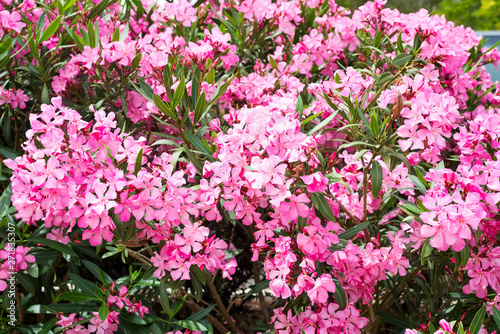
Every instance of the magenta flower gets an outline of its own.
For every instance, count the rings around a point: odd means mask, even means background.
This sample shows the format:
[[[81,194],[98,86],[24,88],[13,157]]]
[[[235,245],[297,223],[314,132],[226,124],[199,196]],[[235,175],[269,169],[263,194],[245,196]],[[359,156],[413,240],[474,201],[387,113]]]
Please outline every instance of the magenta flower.
[[[307,190],[310,192],[323,192],[325,191],[328,184],[328,179],[324,177],[322,173],[321,172],[317,172],[311,175],[301,176],[302,181],[307,185]]]

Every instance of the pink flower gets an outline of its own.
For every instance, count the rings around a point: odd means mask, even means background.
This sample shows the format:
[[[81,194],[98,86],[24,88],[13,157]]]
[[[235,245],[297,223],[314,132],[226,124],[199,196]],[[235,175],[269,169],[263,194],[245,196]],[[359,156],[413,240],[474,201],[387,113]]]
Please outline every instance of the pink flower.
[[[321,172],[317,172],[311,175],[301,176],[302,181],[307,185],[307,190],[310,192],[324,192],[329,182],[327,178],[325,178]]]
[[[20,22],[22,18],[20,14],[16,11],[10,12],[6,10],[2,10],[4,11],[0,11],[0,28],[5,28],[16,31],[17,33],[21,33],[21,29],[27,24]]]
[[[306,292],[313,303],[325,304],[328,299],[328,293],[330,292],[332,293],[336,291],[336,287],[334,282],[329,274],[322,274],[316,281],[314,287],[310,290]]]

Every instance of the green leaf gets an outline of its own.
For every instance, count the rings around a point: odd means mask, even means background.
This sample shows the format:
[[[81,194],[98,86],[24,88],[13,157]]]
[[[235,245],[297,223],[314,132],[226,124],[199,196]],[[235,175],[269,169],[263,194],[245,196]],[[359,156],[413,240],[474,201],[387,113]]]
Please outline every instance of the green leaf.
[[[269,62],[272,68],[276,70],[278,69],[278,66],[274,58],[270,56],[269,57]]]
[[[96,306],[94,305],[82,304],[74,303],[68,304],[60,304],[42,305],[42,307],[50,311],[55,312],[71,313],[84,312],[95,312]]]
[[[378,48],[379,44],[380,46],[381,40],[381,32],[382,31],[378,30],[375,35],[374,40],[374,46]]]
[[[195,321],[199,321],[206,318],[207,315],[212,311],[215,306],[215,305],[208,306],[210,307],[199,309],[201,310],[185,319],[188,320]]]
[[[174,316],[181,310],[187,296],[188,295],[184,295],[182,299],[176,301],[172,306],[172,312],[169,317],[173,317]],[[179,280],[174,282],[181,283],[181,287],[185,281],[183,280]],[[171,289],[175,291],[179,289]]]
[[[243,252],[243,249],[229,249],[224,251],[226,261],[228,259],[230,259],[235,257],[239,254]]]
[[[158,95],[154,94],[153,93],[152,98],[154,103],[158,108],[159,110],[171,118],[176,121],[178,121],[178,115],[173,111],[171,107],[166,104]]]
[[[334,297],[336,302],[339,306],[340,310],[342,310],[346,308],[347,304],[347,297],[345,291],[340,283],[337,279],[335,279],[333,280],[336,286],[336,290],[333,294]]]
[[[408,175],[409,178],[419,191],[423,194],[425,194],[427,189],[426,188],[425,186],[420,180],[417,176],[412,175]]]
[[[339,235],[339,238],[342,239],[346,240],[354,236],[365,229],[369,224],[368,222],[364,222],[350,228]]]
[[[96,295],[96,292],[100,290],[97,285],[73,273],[70,273],[69,276],[75,286],[83,292],[89,295]]]
[[[454,272],[457,272],[460,267],[462,261],[461,260],[460,253],[452,250],[452,252],[455,262]]]
[[[32,238],[25,241],[27,242],[25,243],[34,245],[41,244],[47,247],[49,247],[58,251],[64,254],[70,255],[75,260],[79,259],[79,257],[72,248],[69,244],[63,244],[54,240],[41,238]]]
[[[404,329],[409,328],[416,328],[415,324],[411,322],[405,318],[402,317],[391,313],[385,312],[376,312],[376,316],[377,315],[388,323],[391,324],[395,325],[400,328]]]
[[[77,0],[72,0],[68,1],[65,5],[64,4],[63,11],[69,10],[68,9],[73,6],[76,1]]]
[[[318,113],[308,116],[306,119],[301,122],[301,127],[302,127],[310,122],[311,120],[320,115],[325,111],[323,110]],[[301,118],[302,117],[298,118],[301,119]]]
[[[213,153],[208,150],[201,140],[194,135],[192,134],[188,131],[186,131],[185,134],[187,138],[193,146],[197,149],[199,153],[203,154],[211,158],[211,157]]]
[[[404,65],[410,61],[413,57],[412,55],[404,53],[398,55],[392,60],[392,64],[395,66],[399,66]]]
[[[268,280],[264,280],[250,287],[250,290],[245,294],[244,299],[246,299],[250,297],[252,295],[268,288],[269,288],[269,285],[270,281]]]
[[[410,169],[410,165],[407,159],[403,154],[396,152],[392,150],[386,150],[386,153],[390,156],[392,156],[398,159],[404,163],[408,169],[409,171]]]
[[[187,147],[184,147],[184,152],[185,152],[187,156],[189,161],[194,165],[200,174],[203,172],[203,167],[204,165]]]
[[[401,31],[398,36],[397,42],[397,46],[399,53],[403,54],[404,52],[404,48],[402,42],[402,31]]]
[[[194,121],[192,122],[195,124],[197,124],[203,114],[203,112],[206,106],[206,99],[205,92],[202,92],[200,96],[198,98],[195,107]]]
[[[53,36],[56,32],[59,29],[62,17],[63,16],[59,16],[51,23],[43,33],[38,43],[41,43],[47,40]]]
[[[108,316],[109,312],[109,309],[106,301],[102,303],[98,311],[99,317],[102,320],[100,321],[105,321]]]
[[[110,0],[102,0],[98,5],[93,8],[87,16],[87,18],[89,21],[93,19],[95,17],[99,15],[107,8],[109,1]],[[115,2],[114,0],[113,3]]]
[[[485,318],[486,312],[486,304],[483,304],[483,305],[478,311],[475,315],[471,323],[470,328],[469,330],[471,334],[478,334],[479,331],[482,325]]]
[[[207,331],[207,328],[203,325],[197,322],[196,322],[189,320],[179,320],[173,323],[183,328],[190,329],[196,331]]]
[[[36,59],[40,61],[40,57],[39,53],[38,46],[35,41],[35,38],[33,32],[31,31],[31,27],[29,27],[28,30],[28,43],[30,51],[30,52]]]
[[[371,169],[372,175],[372,193],[375,199],[379,196],[381,190],[383,178],[383,175],[382,168],[379,162],[373,159],[372,164],[372,171]]]
[[[426,239],[422,246],[421,255],[421,264],[424,264],[432,252],[433,248],[430,244],[430,238]]]
[[[178,106],[183,96],[184,96],[185,88],[186,85],[184,76],[182,76],[176,89],[175,90],[175,91],[171,105],[173,109]]]
[[[0,219],[7,216],[8,214],[9,209],[11,205],[12,188],[12,184],[9,184],[9,185],[5,190],[0,197]]]
[[[113,279],[106,273],[97,265],[96,264],[86,260],[82,260],[82,261],[85,266],[96,278],[100,279],[103,284],[109,283],[113,282]]]
[[[429,189],[430,188],[429,184],[425,179],[421,171],[415,166],[414,165],[414,170],[416,175],[423,185],[424,185],[425,189]]]
[[[28,274],[32,277],[34,278],[38,278],[39,274],[39,269],[37,264],[36,263],[32,263],[27,269]]]
[[[498,328],[500,328],[500,310],[496,307],[495,306],[493,307],[492,308],[494,320]]]
[[[42,103],[46,104],[50,104],[50,99],[49,92],[47,84],[44,84],[43,87],[41,97]]]
[[[154,91],[149,84],[146,83],[143,78],[139,78],[136,80],[138,80],[141,90],[138,92],[149,100],[153,102],[155,101],[153,99]]]
[[[215,80],[215,70],[213,69],[207,74],[206,78],[206,82],[209,84],[213,84]]]
[[[169,315],[170,315],[171,311],[168,293],[167,290],[167,286],[166,281],[167,277],[163,277],[160,282],[160,288],[159,286],[160,292],[160,303],[164,311]]]
[[[119,316],[120,321],[122,321],[122,320],[132,324],[143,325],[147,325],[147,322],[137,314],[131,313],[121,313]]]
[[[306,133],[310,136],[314,134],[320,130],[328,124],[334,119],[337,114],[337,111],[336,111],[326,118],[312,129]]]
[[[334,222],[336,221],[331,207],[325,196],[319,193],[310,193],[310,197],[313,204],[316,209],[322,214],[324,218],[330,221]]]
[[[62,300],[65,300],[73,302],[98,301],[96,300],[100,300],[95,296],[84,293],[73,291],[66,291],[57,296],[57,298],[53,301],[57,303]]]
[[[32,277],[25,274],[21,272],[16,273],[16,277],[19,283],[30,293],[35,296],[37,292],[36,286],[34,281]]]
[[[297,99],[296,106],[296,111],[299,115],[299,121],[303,120],[302,119],[302,118],[304,107],[303,101],[301,96],[299,95]],[[271,59],[272,59],[272,57],[268,57]],[[302,124],[301,125],[302,127]]]
[[[38,334],[46,334],[50,333],[51,330],[58,319],[57,318],[53,318],[53,319],[48,320],[37,333]]]
[[[140,63],[140,62],[142,59],[142,53],[140,52],[139,51],[133,59],[131,63],[131,69],[134,70],[137,68]]]
[[[378,119],[378,114],[375,109],[375,111],[372,112],[370,116],[370,126],[371,130],[375,137],[378,137],[379,135],[379,131],[380,131]]]
[[[199,92],[201,81],[202,80],[200,71],[198,67],[196,65],[194,72],[194,76],[192,81],[191,82],[191,100],[193,108],[195,108],[199,96]]]
[[[385,83],[395,78],[395,77],[392,73],[388,72],[384,72],[376,78],[373,84],[375,86],[383,85]]]
[[[46,14],[44,13],[41,14],[39,18],[37,24],[35,32],[36,38],[38,41],[40,37],[40,35],[43,31],[45,27],[46,18]]]
[[[120,31],[119,27],[116,27],[113,33],[112,38],[112,42],[115,42],[120,40]]]
[[[196,300],[198,302],[202,299],[203,293],[203,285],[205,285],[206,281],[206,279],[203,273],[197,265],[192,265],[190,268],[190,272],[191,282],[192,282],[195,294]]]
[[[470,248],[468,243],[466,243],[465,247],[460,251],[460,255],[462,267],[463,266],[464,268],[467,264],[469,259],[470,253]]]
[[[134,175],[137,176],[142,167],[143,149],[144,148],[141,148],[137,156],[134,168]]]

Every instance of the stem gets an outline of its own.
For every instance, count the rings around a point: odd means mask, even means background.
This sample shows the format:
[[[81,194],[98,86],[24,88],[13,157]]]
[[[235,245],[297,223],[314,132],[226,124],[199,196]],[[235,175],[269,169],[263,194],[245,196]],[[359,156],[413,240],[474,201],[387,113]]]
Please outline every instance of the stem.
[[[181,288],[180,291],[182,295],[186,295],[185,303],[191,310],[195,312],[200,312],[201,308],[196,302],[192,300],[191,296],[186,292],[184,288]],[[210,315],[207,315],[207,320],[220,332],[224,334],[228,333],[229,331],[225,326],[220,323],[217,319]],[[219,307],[221,310],[221,312],[227,320],[226,316],[227,312],[224,307],[226,314],[222,311],[224,306],[223,305],[211,280],[209,275],[206,273],[206,279],[207,283],[213,295],[212,287],[213,287],[221,304]],[[128,249],[130,255],[145,264],[146,264],[149,268],[152,264],[145,260],[141,254],[134,251],[130,249]],[[232,324],[236,330],[231,329],[231,332],[235,333],[239,333],[235,325],[231,322],[231,318],[229,316],[228,324]],[[217,299],[214,295],[214,297],[217,302]]]
[[[224,317],[226,321],[228,326],[233,334],[237,334],[241,333],[233,321],[222,301],[220,297],[214,284],[213,284],[211,275],[209,273],[205,272],[206,282],[209,289],[218,306],[220,311]]]
[[[361,222],[348,210],[343,205],[338,199],[331,194],[329,193],[323,193],[323,195],[332,199],[338,204],[340,208],[349,218],[353,220],[354,224],[357,225],[361,224]]]
[[[187,295],[185,302],[185,305],[189,307],[193,312],[198,313],[201,309],[199,305],[195,302],[194,302],[189,294],[182,288],[180,290],[183,295]],[[229,332],[230,332],[224,325],[220,323],[217,319],[210,315],[207,315],[207,320],[221,333],[225,334]]]
[[[266,304],[264,296],[262,292],[263,291],[259,291],[258,295],[261,308],[264,318],[265,322],[269,324],[271,322],[271,318]],[[261,282],[259,269],[258,267],[258,263],[253,261],[252,266],[255,284],[259,284]]]
[[[19,294],[19,292],[16,287],[16,294],[15,292],[16,298],[16,300],[18,308],[18,323],[20,326],[23,322],[23,315],[21,305]]]
[[[151,265],[151,263],[147,261],[147,258],[146,258],[142,255],[139,253],[127,248],[127,250],[131,256],[138,260],[142,263],[148,266],[149,268]]]
[[[392,303],[394,299],[398,297],[402,292],[409,281],[425,266],[421,265],[420,265],[414,269],[410,275],[406,276],[400,284],[398,284],[398,289],[395,295],[396,297],[393,296],[391,301],[390,302],[386,302],[392,291],[388,290],[387,290],[381,300],[379,300],[378,305],[380,307],[383,305],[387,306],[385,308]]]

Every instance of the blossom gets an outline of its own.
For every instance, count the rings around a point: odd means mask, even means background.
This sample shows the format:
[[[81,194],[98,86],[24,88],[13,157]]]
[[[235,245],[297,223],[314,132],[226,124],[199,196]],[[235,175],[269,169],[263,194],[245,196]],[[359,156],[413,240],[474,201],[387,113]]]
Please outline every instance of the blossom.
[[[324,177],[322,173],[321,172],[317,172],[315,173],[310,175],[302,176],[301,178],[307,186],[307,190],[310,192],[323,192],[325,191],[328,184],[328,179]]]

